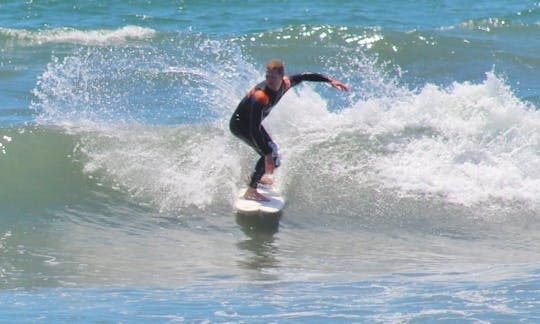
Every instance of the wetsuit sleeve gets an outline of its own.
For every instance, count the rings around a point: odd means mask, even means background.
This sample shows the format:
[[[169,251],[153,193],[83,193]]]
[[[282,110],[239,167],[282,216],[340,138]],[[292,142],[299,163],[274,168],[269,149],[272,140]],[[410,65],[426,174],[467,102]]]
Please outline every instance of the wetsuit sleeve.
[[[318,73],[304,72],[305,73],[296,74],[289,77],[291,82],[291,87],[295,86],[303,81],[322,82],[331,82],[331,79],[323,75]]]
[[[272,154],[272,149],[266,141],[262,131],[263,110],[268,104],[269,100],[265,93],[259,90],[254,92],[249,99],[250,106],[249,109],[249,133],[252,141],[265,155]]]

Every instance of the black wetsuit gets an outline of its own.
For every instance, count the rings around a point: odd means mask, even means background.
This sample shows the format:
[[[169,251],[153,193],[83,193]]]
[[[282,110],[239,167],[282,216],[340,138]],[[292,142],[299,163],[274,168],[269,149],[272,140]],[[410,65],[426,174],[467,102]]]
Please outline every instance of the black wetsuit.
[[[292,87],[304,81],[325,82],[332,82],[329,78],[317,73],[310,73],[306,72],[304,73],[284,77],[281,87],[278,91],[273,91],[266,86],[266,81],[261,82],[248,92],[248,93],[241,101],[232,116],[230,123],[230,129],[232,133],[253,148],[261,157],[256,164],[255,169],[250,181],[250,187],[257,188],[258,183],[265,172],[265,156],[271,153],[274,160],[275,167],[279,167],[279,156],[277,151],[277,147],[262,125],[262,122],[268,115],[284,94]]]

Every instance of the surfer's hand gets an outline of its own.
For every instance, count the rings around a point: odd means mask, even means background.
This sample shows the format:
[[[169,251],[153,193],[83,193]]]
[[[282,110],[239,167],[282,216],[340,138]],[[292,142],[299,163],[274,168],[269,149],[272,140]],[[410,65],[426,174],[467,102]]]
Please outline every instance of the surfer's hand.
[[[336,80],[331,79],[330,82],[332,86],[333,87],[339,90],[348,92],[349,90],[349,88],[344,84]]]
[[[272,156],[272,154],[269,154],[265,156],[265,173],[268,174],[273,174],[273,172],[275,167],[274,162]]]

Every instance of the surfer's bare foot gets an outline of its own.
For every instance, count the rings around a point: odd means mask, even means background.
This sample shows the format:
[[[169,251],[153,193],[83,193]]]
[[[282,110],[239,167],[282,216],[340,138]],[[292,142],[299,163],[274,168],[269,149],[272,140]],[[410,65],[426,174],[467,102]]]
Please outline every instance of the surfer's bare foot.
[[[273,185],[273,181],[270,177],[266,176],[264,176],[260,179],[259,183],[263,185]]]
[[[269,199],[257,192],[258,191],[254,188],[249,187],[244,195],[244,199],[249,200],[260,201],[258,202],[267,201],[265,202],[270,201]]]

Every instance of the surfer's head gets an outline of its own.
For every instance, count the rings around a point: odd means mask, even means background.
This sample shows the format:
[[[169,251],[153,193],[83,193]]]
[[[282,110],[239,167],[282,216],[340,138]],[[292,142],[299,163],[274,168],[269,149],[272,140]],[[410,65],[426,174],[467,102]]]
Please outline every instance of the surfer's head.
[[[281,86],[283,80],[284,72],[284,66],[281,61],[276,59],[272,59],[267,63],[266,68],[266,83],[269,88],[274,91],[278,91]]]
[[[284,66],[282,62],[280,60],[276,59],[269,60],[266,66],[266,71],[274,70],[278,72],[281,76],[284,76]]]

